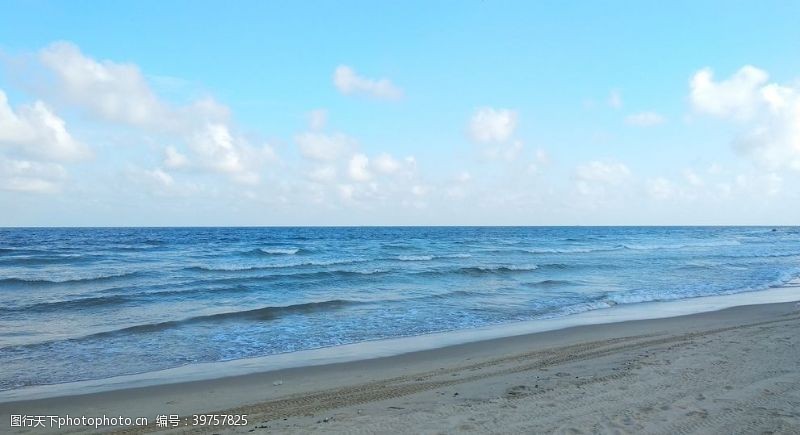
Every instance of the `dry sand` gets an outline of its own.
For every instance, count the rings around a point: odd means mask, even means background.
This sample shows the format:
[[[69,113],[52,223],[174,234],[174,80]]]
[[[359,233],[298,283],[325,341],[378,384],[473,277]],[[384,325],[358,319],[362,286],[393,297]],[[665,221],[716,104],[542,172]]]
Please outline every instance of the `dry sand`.
[[[196,413],[248,414],[247,427],[182,427],[169,433],[477,433],[717,433],[721,434],[800,433],[800,308],[796,302],[736,307],[714,312],[668,318],[576,327],[555,331],[478,342],[370,360],[284,370],[212,380],[56,398],[0,404],[1,432],[8,428],[9,414],[149,416],[153,423],[155,414],[179,414],[184,417]],[[160,430],[153,425],[120,432],[137,433]]]

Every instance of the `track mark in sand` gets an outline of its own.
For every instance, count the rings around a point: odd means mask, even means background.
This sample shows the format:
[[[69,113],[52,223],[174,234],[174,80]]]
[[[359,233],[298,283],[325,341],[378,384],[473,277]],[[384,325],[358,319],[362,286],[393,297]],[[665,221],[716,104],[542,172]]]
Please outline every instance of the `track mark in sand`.
[[[266,421],[315,414],[327,410],[386,400],[488,378],[541,369],[577,361],[586,360],[647,348],[668,345],[686,345],[699,338],[732,330],[762,327],[773,324],[800,320],[800,316],[779,319],[696,332],[665,336],[643,335],[615,338],[535,351],[444,369],[440,369],[311,393],[298,394],[257,404],[211,412],[222,414],[249,414],[255,422]],[[590,378],[574,382],[578,385],[615,380],[629,375],[629,369],[603,377]],[[157,427],[146,427],[114,433],[140,433],[158,431]],[[535,388],[522,394],[511,394],[521,396],[539,394],[553,390],[545,388]],[[186,433],[206,433],[211,428],[196,428]],[[687,428],[676,428],[675,434],[682,432]],[[458,373],[461,377],[446,376]]]
[[[759,433],[759,423],[765,423],[764,412],[775,412],[774,407],[779,401],[790,407],[794,404],[786,399],[787,394],[800,392],[800,381],[780,381],[774,378],[770,382],[771,388],[767,395],[762,391],[756,392],[746,399],[729,399],[730,405],[724,409],[716,410],[710,415],[704,410],[687,413],[687,419],[673,424],[664,429],[653,433],[664,434],[721,433],[739,434],[746,434]],[[742,409],[761,410],[762,414],[743,414]]]

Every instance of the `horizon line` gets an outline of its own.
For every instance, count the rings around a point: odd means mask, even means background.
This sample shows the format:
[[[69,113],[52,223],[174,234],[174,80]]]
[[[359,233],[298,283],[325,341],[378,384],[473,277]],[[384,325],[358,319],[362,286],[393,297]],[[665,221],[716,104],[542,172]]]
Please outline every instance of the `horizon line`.
[[[715,228],[738,227],[776,228],[785,227],[800,227],[800,224],[678,224],[674,225],[654,224],[618,224],[608,225],[577,224],[573,225],[144,225],[140,226],[120,225],[84,225],[66,226],[0,226],[0,230],[15,229],[181,229],[226,228],[256,229],[263,228],[345,228],[349,229],[356,228],[638,228],[675,228],[688,227]]]

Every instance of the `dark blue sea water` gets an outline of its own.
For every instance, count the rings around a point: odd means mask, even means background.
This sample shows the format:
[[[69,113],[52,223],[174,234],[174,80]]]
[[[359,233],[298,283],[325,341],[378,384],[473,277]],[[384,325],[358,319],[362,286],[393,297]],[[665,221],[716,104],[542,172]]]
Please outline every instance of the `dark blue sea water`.
[[[188,364],[253,357],[357,342],[567,315],[616,305],[762,290],[788,282],[800,275],[800,228],[725,227],[645,228],[516,228],[444,227],[440,228],[236,228],[0,229],[0,390],[145,372]]]

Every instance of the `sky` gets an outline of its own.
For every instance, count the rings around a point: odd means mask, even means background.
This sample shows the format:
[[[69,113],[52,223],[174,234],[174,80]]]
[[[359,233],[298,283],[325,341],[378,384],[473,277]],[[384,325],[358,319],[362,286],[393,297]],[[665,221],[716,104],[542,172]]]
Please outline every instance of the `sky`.
[[[469,1],[376,2],[372,1],[252,2],[171,1],[65,2],[5,0],[0,15],[0,226],[468,225],[797,225],[800,205],[800,1],[559,2]]]

